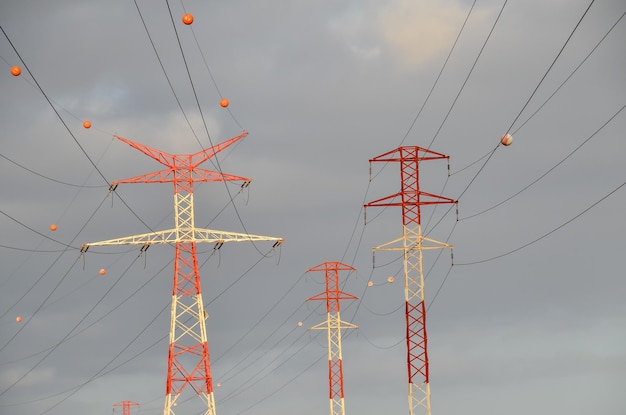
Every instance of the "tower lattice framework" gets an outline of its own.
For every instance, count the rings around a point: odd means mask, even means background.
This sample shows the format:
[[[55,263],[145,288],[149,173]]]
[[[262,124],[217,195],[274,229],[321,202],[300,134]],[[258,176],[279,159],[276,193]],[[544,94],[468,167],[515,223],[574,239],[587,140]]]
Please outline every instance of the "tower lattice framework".
[[[340,300],[351,300],[359,298],[339,290],[339,271],[350,271],[356,269],[340,262],[325,262],[306,271],[309,272],[325,272],[326,276],[326,291],[315,296],[308,298],[308,301],[315,300],[321,300],[326,302],[327,316],[326,321],[320,323],[310,328],[312,330],[328,330],[328,354],[329,376],[330,408],[330,415],[345,415],[343,379],[342,343],[341,329],[353,328],[357,328],[358,326],[342,321],[340,317]]]
[[[456,200],[421,191],[419,183],[419,163],[430,160],[443,159],[449,160],[449,156],[416,146],[403,146],[369,160],[370,164],[374,162],[400,162],[401,192],[368,203],[364,207],[383,206],[401,206],[402,212],[403,236],[372,249],[375,250],[390,250],[403,252],[406,333],[408,380],[409,415],[431,414],[428,354],[427,349],[426,314],[424,291],[423,250],[452,248],[451,245],[426,237],[422,234],[421,221],[421,206],[443,204],[457,204]]]
[[[242,188],[250,183],[250,179],[202,169],[197,166],[248,135],[244,130],[243,134],[193,154],[173,155],[118,136],[114,137],[167,166],[163,170],[117,181],[111,184],[112,189],[122,183],[174,183],[174,204],[175,228],[86,244],[80,250],[84,252],[91,246],[126,245],[142,245],[143,252],[152,244],[175,244],[175,256],[169,340],[168,363],[164,415],[175,415],[174,410],[178,405],[177,400],[186,387],[191,387],[207,407],[204,415],[215,415],[216,413],[204,311],[196,247],[196,243],[215,243],[216,248],[227,242],[274,241],[276,247],[284,240],[280,238],[197,228],[194,224],[194,203],[193,182],[204,182],[242,181]]]
[[[127,400],[120,402],[113,405],[113,409],[115,410],[115,407],[121,407],[122,409],[122,415],[131,415],[131,407],[135,406],[139,407],[139,403]]]

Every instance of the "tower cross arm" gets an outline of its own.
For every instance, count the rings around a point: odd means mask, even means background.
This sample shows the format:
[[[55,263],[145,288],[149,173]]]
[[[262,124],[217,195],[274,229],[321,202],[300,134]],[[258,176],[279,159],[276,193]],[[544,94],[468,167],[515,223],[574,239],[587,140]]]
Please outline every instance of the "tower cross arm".
[[[417,161],[421,161],[441,159],[449,159],[449,156],[432,150],[416,146],[406,146],[404,147],[400,147],[380,155],[369,160],[370,163],[375,162],[398,162],[405,161],[408,159],[413,159]],[[420,152],[424,154],[420,158],[419,154]]]
[[[116,135],[114,137],[147,155],[160,163],[170,167],[173,165],[173,161],[175,157],[171,154],[150,147]]]
[[[311,330],[326,330],[330,328],[333,329],[355,329],[360,326],[341,320],[337,321],[330,320],[326,320],[313,326],[308,329]]]
[[[410,241],[415,243],[409,246],[404,245],[408,240],[404,237],[398,238],[373,248],[374,251],[405,251],[408,249],[416,249],[418,245],[417,241]],[[418,236],[419,242],[419,248],[422,250],[449,249],[453,249],[453,245],[430,238],[422,236]]]
[[[116,135],[114,137],[147,155],[160,163],[172,168],[174,168],[176,161],[182,157],[159,150],[150,147]],[[195,167],[202,163],[236,142],[242,139],[249,134],[245,130],[240,135],[206,149],[200,151],[189,156],[184,156],[189,158],[193,167]]]
[[[244,130],[240,135],[215,145],[207,149],[203,150],[191,155],[192,165],[196,166],[211,158],[216,154],[222,151],[231,145],[240,140],[246,137],[249,134]]]
[[[419,191],[404,191],[404,194],[411,197],[410,201],[401,199],[396,201],[393,201],[403,196],[403,192],[399,192],[370,202],[364,205],[364,207],[387,206],[396,206],[419,205],[446,204],[456,204],[459,202],[453,199],[425,192]]]
[[[177,229],[172,229],[118,238],[102,241],[83,244],[81,251],[86,251],[89,247],[96,246],[125,245],[142,245],[165,244],[181,242],[192,243],[216,243],[237,242],[260,241],[275,241],[274,247],[279,245],[285,240],[282,238],[256,235],[244,233],[239,233],[197,228],[190,229],[182,228]]]
[[[174,182],[176,179],[174,169],[166,169],[154,172],[116,181],[111,184],[113,185],[132,183],[167,183]],[[240,181],[244,183],[250,183],[252,179],[245,177],[223,173],[197,168],[193,169],[193,176],[192,180],[195,182],[211,182],[234,181]]]

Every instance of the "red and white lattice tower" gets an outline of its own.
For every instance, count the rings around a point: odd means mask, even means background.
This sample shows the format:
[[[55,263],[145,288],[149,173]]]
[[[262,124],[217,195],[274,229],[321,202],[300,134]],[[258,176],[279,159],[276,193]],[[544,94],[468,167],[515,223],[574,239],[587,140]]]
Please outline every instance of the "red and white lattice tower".
[[[315,300],[321,300],[326,301],[327,319],[323,322],[310,328],[312,330],[328,330],[328,336],[329,384],[330,390],[330,415],[345,415],[343,377],[341,329],[353,328],[357,328],[358,326],[342,321],[340,317],[340,300],[350,300],[358,298],[339,290],[339,271],[351,271],[356,269],[339,262],[325,262],[306,271],[309,272],[325,272],[326,276],[326,291],[310,298],[306,301]]]
[[[116,407],[122,407],[122,415],[131,415],[131,407],[134,406],[139,406],[139,403],[134,402],[127,400],[120,402],[113,405],[113,410],[114,412]]]
[[[173,415],[180,394],[188,385],[201,398],[206,406],[206,415],[216,414],[205,321],[205,313],[202,298],[196,247],[196,243],[215,243],[216,248],[227,242],[275,241],[274,246],[278,246],[284,239],[279,238],[198,228],[194,226],[194,205],[193,182],[204,182],[242,181],[242,188],[250,184],[250,179],[202,169],[197,166],[248,135],[244,132],[238,136],[193,154],[172,155],[115,135],[117,139],[140,151],[164,165],[166,169],[115,182],[111,185],[113,189],[120,183],[174,183],[175,228],[167,230],[84,244],[81,250],[85,252],[90,246],[122,245],[127,244],[142,245],[142,252],[153,244],[175,244],[175,257],[169,342],[168,366],[164,415]]]
[[[450,160],[446,155],[415,146],[404,146],[391,151],[369,160],[370,164],[374,162],[400,162],[401,192],[368,203],[364,207],[381,206],[401,206],[402,212],[403,236],[373,249],[403,251],[407,354],[409,415],[424,414],[431,415],[428,356],[427,351],[426,312],[424,296],[423,250],[453,248],[448,244],[425,237],[422,233],[421,222],[421,208],[426,205],[449,204],[457,204],[455,200],[420,191],[419,182],[419,163],[423,161],[442,159]]]

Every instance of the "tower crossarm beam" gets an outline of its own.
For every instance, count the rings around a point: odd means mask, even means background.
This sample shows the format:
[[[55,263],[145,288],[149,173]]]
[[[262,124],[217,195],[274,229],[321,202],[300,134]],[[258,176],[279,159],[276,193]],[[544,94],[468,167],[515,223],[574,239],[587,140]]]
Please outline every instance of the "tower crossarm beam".
[[[340,320],[335,321],[334,319],[327,319],[327,320],[317,324],[309,328],[309,330],[317,330],[340,329],[355,329],[359,326],[348,322]]]
[[[119,184],[138,183],[172,183],[180,179],[176,175],[176,169],[170,168],[125,179],[115,181],[110,185],[114,186]],[[252,181],[250,178],[223,173],[198,168],[194,168],[191,180],[194,182],[211,182],[234,181],[241,181],[245,183],[249,183]]]
[[[84,244],[80,251],[85,251],[92,246],[131,245],[167,244],[180,242],[211,243],[242,242],[259,241],[275,241],[274,247],[280,245],[284,240],[283,238],[231,232],[197,228],[190,229],[182,228],[172,229],[124,237],[102,241],[89,243]]]
[[[447,155],[417,146],[403,146],[405,147],[400,147],[373,158],[369,160],[370,163],[375,162],[400,162],[408,160],[419,161],[442,159],[450,159]],[[419,156],[420,151],[424,155]]]
[[[434,239],[422,236],[420,242],[419,240],[408,246],[400,245],[398,244],[406,242],[406,238],[402,237],[393,240],[373,248],[374,251],[378,250],[387,251],[408,251],[420,249],[422,250],[443,249],[452,249],[454,246]],[[424,244],[424,242],[427,242],[433,245]]]
[[[175,165],[175,161],[181,157],[159,150],[150,147],[116,135],[114,137],[147,155],[160,163],[173,168]],[[187,157],[191,166],[195,167],[202,163],[236,142],[242,139],[249,134],[244,130],[240,135],[227,140],[209,148],[190,155]]]
[[[456,200],[449,198],[425,192],[419,191],[417,192],[418,198],[413,198],[413,203],[408,203],[407,200],[394,200],[403,196],[407,199],[411,194],[411,192],[405,191],[404,192],[400,192],[378,199],[364,205],[364,207],[385,206],[405,206],[413,204],[414,205],[423,205],[446,204],[448,203],[455,204],[459,203]],[[423,196],[430,198],[426,200],[422,199]],[[412,192],[414,196],[417,193]]]

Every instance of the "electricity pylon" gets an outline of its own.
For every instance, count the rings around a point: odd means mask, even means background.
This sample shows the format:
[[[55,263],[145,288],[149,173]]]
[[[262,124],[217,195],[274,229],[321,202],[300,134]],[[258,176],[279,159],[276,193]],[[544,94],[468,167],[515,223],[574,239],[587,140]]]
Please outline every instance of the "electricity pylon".
[[[189,385],[200,396],[206,406],[206,415],[216,414],[205,321],[205,313],[202,298],[196,247],[196,243],[215,243],[216,248],[227,242],[238,242],[275,241],[274,248],[284,242],[281,238],[196,228],[194,224],[193,182],[204,182],[241,181],[243,188],[250,183],[250,179],[202,169],[198,166],[247,135],[245,131],[238,136],[193,154],[173,155],[115,135],[119,140],[142,152],[167,167],[163,170],[117,181],[111,184],[112,189],[123,183],[174,183],[175,228],[86,244],[80,250],[84,252],[92,246],[125,245],[142,245],[142,252],[153,244],[175,244],[175,257],[169,340],[168,365],[164,415],[174,415],[174,407],[178,405],[177,400],[183,390]]]
[[[357,297],[339,290],[338,272],[342,270],[356,270],[352,267],[338,262],[325,262],[306,271],[309,272],[324,271],[326,274],[326,291],[315,296],[308,298],[307,301],[314,300],[326,300],[327,320],[310,328],[312,330],[328,330],[328,336],[329,384],[330,390],[330,415],[345,415],[343,379],[342,352],[341,329],[353,328],[357,328],[358,326],[342,321],[340,317],[340,300],[348,300],[357,299]]]
[[[139,403],[134,402],[127,400],[120,402],[113,405],[113,409],[115,412],[115,407],[121,406],[122,408],[122,415],[131,415],[131,407],[134,406],[139,406]]]
[[[371,162],[400,162],[401,192],[368,203],[364,207],[381,206],[402,206],[403,236],[372,249],[381,250],[403,251],[407,354],[409,415],[421,414],[430,415],[431,413],[426,324],[426,312],[424,297],[423,250],[453,248],[449,244],[425,237],[422,233],[421,222],[421,207],[425,205],[448,204],[458,204],[456,200],[420,191],[419,182],[419,163],[423,161],[441,159],[449,160],[449,156],[416,146],[405,146],[393,150],[369,160],[371,166]]]

